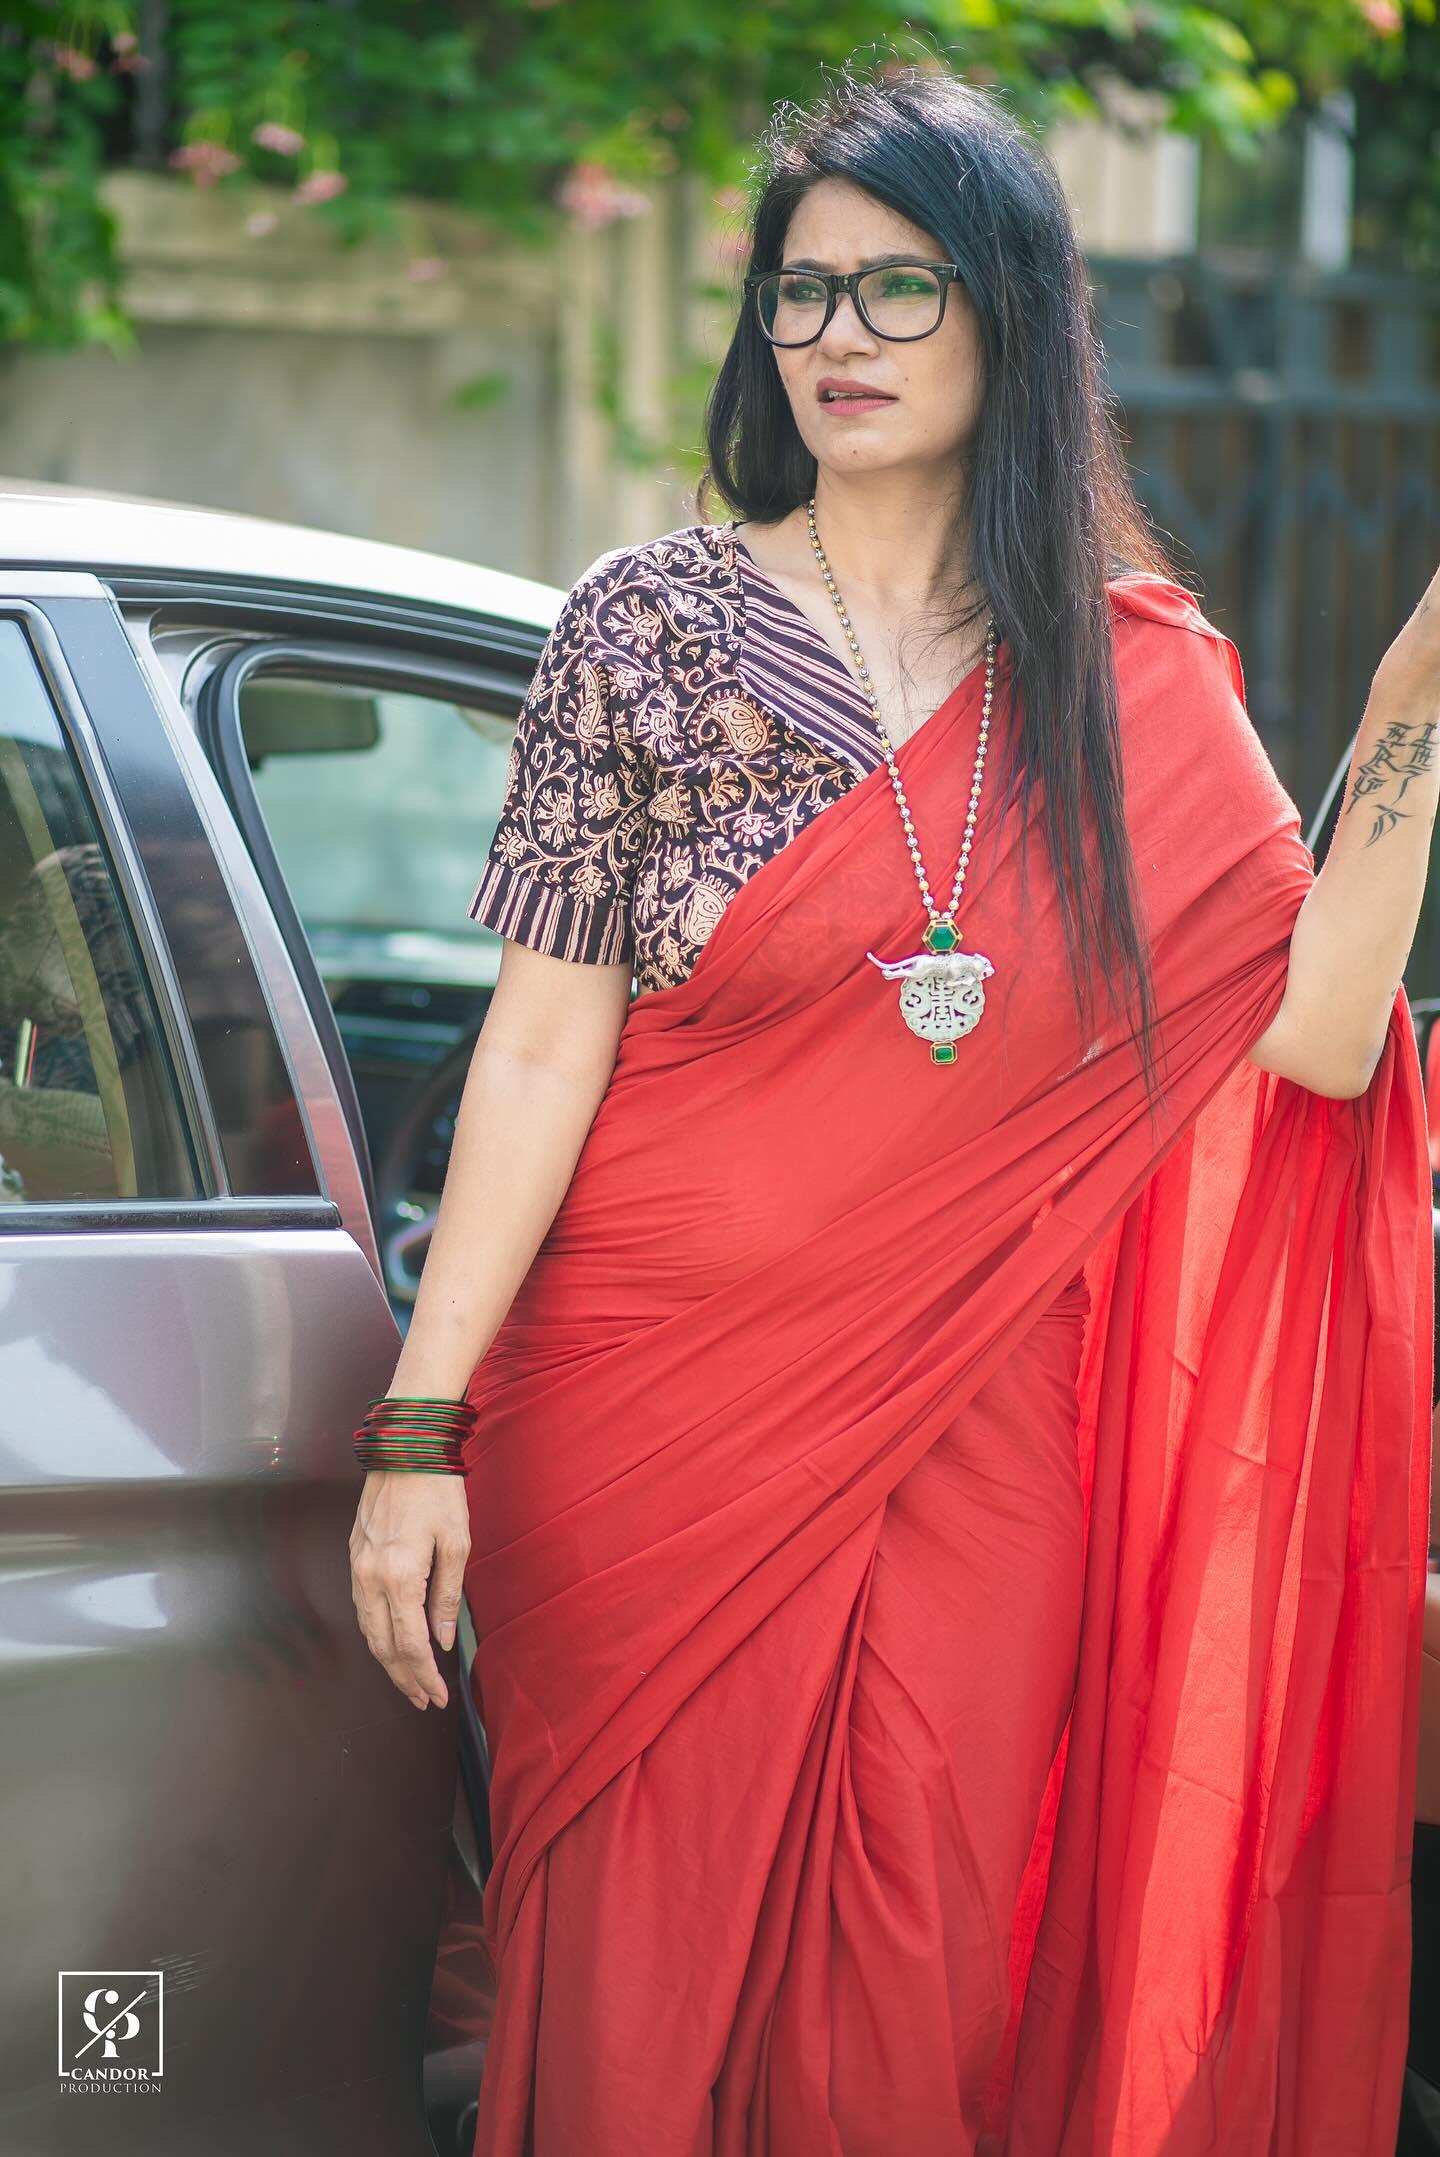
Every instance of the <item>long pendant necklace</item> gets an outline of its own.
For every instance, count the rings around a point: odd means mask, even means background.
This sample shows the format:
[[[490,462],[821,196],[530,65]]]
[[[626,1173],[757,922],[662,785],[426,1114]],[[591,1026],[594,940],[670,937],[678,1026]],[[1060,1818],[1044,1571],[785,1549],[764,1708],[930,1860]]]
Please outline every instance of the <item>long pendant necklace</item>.
[[[850,620],[817,534],[814,495],[806,503],[810,540],[823,579],[838,612],[865,693],[868,698],[898,804],[921,896],[930,920],[922,938],[924,950],[891,962],[866,953],[888,979],[901,979],[900,1013],[911,1030],[929,1042],[932,1063],[949,1065],[957,1061],[957,1042],[974,1028],[984,1010],[984,982],[995,970],[989,958],[960,950],[961,930],[954,918],[964,882],[974,830],[987,746],[995,666],[995,622],[987,618],[985,690],[976,759],[962,844],[950,901],[943,911],[936,908],[926,879],[915,829],[890,741],[880,716],[879,702]]]

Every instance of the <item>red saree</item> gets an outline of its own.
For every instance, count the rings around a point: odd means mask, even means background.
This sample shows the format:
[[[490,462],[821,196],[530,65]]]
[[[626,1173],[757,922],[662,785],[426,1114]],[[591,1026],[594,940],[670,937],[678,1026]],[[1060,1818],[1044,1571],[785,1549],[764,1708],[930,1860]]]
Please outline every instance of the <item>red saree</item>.
[[[1111,585],[1129,823],[1152,942],[1167,1113],[1152,1127],[1134,1047],[1078,1035],[1036,798],[1027,908],[1020,906],[1017,824],[994,774],[982,802],[961,925],[996,968],[957,1066],[934,1066],[866,954],[913,951],[924,921],[884,765],[815,817],[727,906],[688,980],[631,1004],[612,1081],[547,1238],[467,1393],[482,1414],[468,1453],[476,1693],[492,1748],[494,1846],[484,1917],[500,1989],[480,2096],[476,2157],[1191,2157],[1391,2157],[1405,2046],[1431,1374],[1430,1187],[1418,1060],[1403,990],[1368,1092],[1333,1102],[1244,1061],[1283,996],[1290,926],[1314,872],[1294,811],[1245,714],[1238,658],[1176,584],[1138,576]],[[982,683],[973,673],[897,752],[926,863],[952,863],[968,794]]]

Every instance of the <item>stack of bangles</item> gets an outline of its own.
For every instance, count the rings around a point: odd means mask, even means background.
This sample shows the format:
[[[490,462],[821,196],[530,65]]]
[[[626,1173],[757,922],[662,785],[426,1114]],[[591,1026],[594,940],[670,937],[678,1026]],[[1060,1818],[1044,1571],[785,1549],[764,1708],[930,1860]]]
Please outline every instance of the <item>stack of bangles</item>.
[[[385,1395],[371,1398],[353,1440],[356,1457],[363,1469],[414,1471],[463,1474],[462,1446],[474,1429],[475,1412],[465,1400]]]

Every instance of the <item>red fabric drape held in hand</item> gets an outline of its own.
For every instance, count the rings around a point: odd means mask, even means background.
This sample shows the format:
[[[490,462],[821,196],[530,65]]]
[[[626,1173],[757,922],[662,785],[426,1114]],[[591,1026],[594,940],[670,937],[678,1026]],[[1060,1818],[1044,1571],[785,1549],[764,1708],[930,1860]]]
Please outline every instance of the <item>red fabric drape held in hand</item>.
[[[925,925],[886,768],[879,766],[756,871],[722,916],[689,979],[631,1005],[614,1074],[560,1210],[467,1395],[482,1412],[468,1452],[477,1695],[492,1746],[495,1859],[484,1910],[500,1991],[481,2091],[476,2157],[1209,2157],[1391,2157],[1405,2047],[1431,1368],[1430,1188],[1418,1058],[1403,990],[1367,1093],[1331,1101],[1245,1061],[1283,997],[1291,925],[1315,871],[1294,811],[1246,715],[1238,657],[1177,584],[1138,575],[1111,584],[1129,825],[1153,950],[1166,1101],[1152,1125],[1136,1052],[1101,1000],[1099,1040],[1079,1036],[1036,793],[1022,905],[1018,808],[1002,809],[1006,648],[962,929],[996,969],[957,1066],[934,1066],[867,953],[913,952]],[[984,679],[977,669],[897,752],[925,861],[953,864],[968,793]]]

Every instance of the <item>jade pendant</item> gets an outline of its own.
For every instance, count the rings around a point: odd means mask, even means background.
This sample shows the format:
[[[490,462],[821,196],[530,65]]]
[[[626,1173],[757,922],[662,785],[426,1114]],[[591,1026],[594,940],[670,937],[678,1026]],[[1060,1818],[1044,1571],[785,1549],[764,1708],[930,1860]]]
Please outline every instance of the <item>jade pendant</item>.
[[[960,951],[960,932],[954,923],[932,922],[923,936],[924,950],[890,963],[867,951],[867,955],[889,979],[901,979],[900,1010],[907,1027],[931,1044],[931,1062],[950,1065],[958,1060],[956,1044],[976,1026],[984,1010],[984,982],[995,970],[985,955]]]

